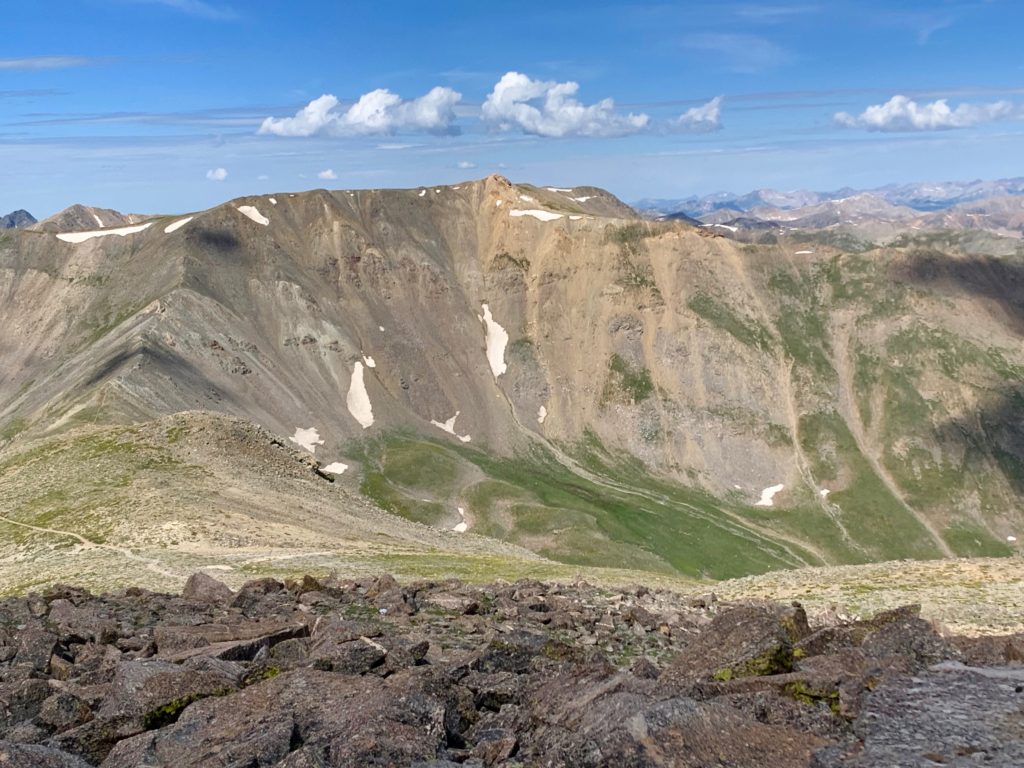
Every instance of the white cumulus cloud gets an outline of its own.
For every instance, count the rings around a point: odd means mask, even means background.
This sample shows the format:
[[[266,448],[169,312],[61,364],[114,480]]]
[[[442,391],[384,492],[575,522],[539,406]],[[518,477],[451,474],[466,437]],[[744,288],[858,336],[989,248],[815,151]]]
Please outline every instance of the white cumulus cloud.
[[[722,96],[717,96],[701,106],[691,108],[670,122],[671,127],[679,130],[697,133],[704,133],[716,131],[722,129],[721,112]]]
[[[464,170],[476,168],[476,163],[469,161],[463,160],[457,162],[457,167]]]
[[[461,100],[461,94],[447,87],[435,87],[419,98],[406,100],[386,89],[378,89],[364,94],[346,110],[339,109],[340,102],[334,95],[326,94],[312,101],[293,117],[279,118],[268,117],[263,121],[258,133],[282,136],[305,137],[321,134],[340,137],[349,136],[390,134],[404,130],[417,130],[437,134],[456,134],[454,106]]]
[[[895,95],[886,103],[867,107],[860,115],[852,115],[846,112],[835,113],[834,122],[846,127],[861,128],[871,131],[923,131],[965,128],[1007,117],[1014,113],[1014,106],[1006,100],[983,104],[962,103],[952,110],[944,98],[928,103],[920,104],[902,95]]]
[[[326,169],[317,173],[317,178],[324,180],[335,180],[338,178],[335,172],[331,169]]]
[[[206,177],[208,180],[220,182],[225,180],[228,176],[228,172],[225,168],[220,167],[208,170],[206,173]]]
[[[649,116],[641,113],[624,115],[616,112],[613,99],[608,98],[591,105],[584,105],[575,98],[579,88],[578,83],[534,80],[519,72],[508,72],[497,83],[483,104],[481,118],[502,130],[519,129],[525,133],[548,137],[581,136],[622,136],[642,131],[648,126]]]

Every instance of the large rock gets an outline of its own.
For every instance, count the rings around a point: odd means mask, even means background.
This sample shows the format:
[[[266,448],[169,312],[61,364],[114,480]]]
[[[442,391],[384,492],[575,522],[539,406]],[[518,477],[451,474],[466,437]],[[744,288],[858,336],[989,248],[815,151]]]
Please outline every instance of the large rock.
[[[718,702],[698,702],[685,697],[661,698],[651,685],[631,680],[625,673],[567,678],[560,676],[529,692],[530,709],[521,716],[536,723],[529,734],[520,738],[519,756],[526,764],[592,766],[662,766],[675,768],[726,765],[738,768],[804,768],[814,750],[826,744],[823,739],[793,729],[764,725]],[[477,731],[481,733],[490,725],[482,720]]]
[[[727,609],[716,615],[712,622],[673,661],[663,679],[670,681],[706,679],[725,680],[741,677],[772,675],[792,671],[794,658],[793,645],[811,633],[804,610],[798,606],[787,607],[769,603],[756,603]]]
[[[217,765],[271,766],[284,759],[292,752],[301,752],[289,765],[362,766],[404,765],[437,757],[444,743],[444,705],[421,690],[413,678],[396,675],[386,681],[374,676],[354,677],[306,669],[286,673],[246,689],[227,699],[206,699],[188,708],[174,725],[120,742],[103,763],[103,768],[135,768],[144,764],[193,768]]]
[[[820,755],[817,765],[823,768],[872,768],[878,766],[990,766],[994,768],[1018,768],[1024,764],[1024,718],[1021,692],[1024,688],[1024,670],[974,670],[950,666],[943,670],[918,674],[913,678],[891,675],[867,696],[862,712],[854,723],[854,731],[859,740],[849,750],[833,749]]]
[[[189,626],[161,626],[156,629],[155,638],[159,658],[177,662],[200,655],[207,655],[228,660],[252,659],[261,648],[269,648],[284,640],[306,636],[308,632],[308,626],[304,621],[282,620],[250,621],[242,619],[228,623],[214,623]]]
[[[224,604],[231,602],[234,597],[234,592],[225,584],[202,572],[195,572],[187,580],[182,591],[182,597],[186,600],[203,603]]]
[[[78,757],[54,748],[38,745],[17,744],[0,740],[0,767],[5,768],[90,768],[89,764]]]

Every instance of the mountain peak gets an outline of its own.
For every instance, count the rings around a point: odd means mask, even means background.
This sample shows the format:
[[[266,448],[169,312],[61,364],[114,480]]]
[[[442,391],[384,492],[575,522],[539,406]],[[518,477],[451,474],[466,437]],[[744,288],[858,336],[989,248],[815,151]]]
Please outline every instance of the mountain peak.
[[[27,211],[23,209],[19,209],[8,214],[0,218],[0,230],[5,229],[17,229],[27,227],[36,223],[37,220]]]
[[[81,204],[74,204],[36,224],[36,229],[49,232],[67,232],[84,231],[129,225],[137,223],[149,217],[138,214],[125,214],[115,210],[88,206]]]

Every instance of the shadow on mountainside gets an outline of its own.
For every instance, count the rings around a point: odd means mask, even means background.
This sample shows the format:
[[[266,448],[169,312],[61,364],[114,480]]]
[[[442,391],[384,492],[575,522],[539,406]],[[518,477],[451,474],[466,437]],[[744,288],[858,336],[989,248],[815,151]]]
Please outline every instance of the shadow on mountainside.
[[[202,253],[212,252],[222,259],[238,259],[237,253],[241,248],[242,244],[239,238],[232,232],[220,229],[197,228],[189,233],[192,240],[197,243]]]
[[[981,298],[986,309],[1014,335],[1024,342],[1024,260],[1018,256],[1004,259],[980,256],[955,257],[934,251],[912,253],[896,277],[901,281],[915,284],[945,295],[972,294]],[[951,419],[937,427],[939,440],[963,447],[968,454],[988,454],[994,459],[1016,493],[1024,495],[1024,379],[1017,370],[1007,372],[1001,387],[993,390],[979,402],[977,411],[968,417]]]
[[[1006,323],[1015,334],[1024,336],[1024,261],[1020,258],[1004,259],[974,256],[957,258],[935,251],[911,253],[909,261],[904,265],[902,278],[907,281],[927,286],[940,293],[971,293],[989,300],[996,311],[992,313]]]

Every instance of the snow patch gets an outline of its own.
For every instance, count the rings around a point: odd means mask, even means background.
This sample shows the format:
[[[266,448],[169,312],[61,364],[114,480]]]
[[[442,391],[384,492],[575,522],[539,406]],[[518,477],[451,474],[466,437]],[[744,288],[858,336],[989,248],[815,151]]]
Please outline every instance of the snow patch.
[[[439,194],[441,191],[441,189],[434,189],[434,193],[437,194]]]
[[[375,368],[376,364],[372,356],[367,356],[363,355],[363,360],[367,368]]]
[[[814,250],[801,250],[795,252],[795,255],[809,255],[814,254]]]
[[[269,200],[269,201],[271,204],[276,206],[277,205],[277,201],[274,197],[270,197]]]
[[[579,215],[570,215],[569,218],[570,220],[575,221],[584,218],[583,216]]]
[[[507,366],[504,360],[504,354],[509,338],[508,334],[503,327],[493,320],[491,312],[487,303],[482,303],[483,315],[477,317],[485,324],[486,330],[485,340],[487,358],[495,379],[507,371]]]
[[[378,326],[379,330],[379,331],[383,332],[385,331],[385,327],[383,326]]]
[[[348,469],[348,465],[340,462],[334,462],[323,467],[322,471],[327,473],[339,475],[343,474]]]
[[[113,235],[124,237],[123,236],[140,232],[151,226],[151,222],[140,225],[97,231],[66,233],[57,234],[56,237],[60,240],[71,243],[80,243],[93,238],[103,237]]]
[[[459,514],[462,519],[460,523],[456,524],[452,529],[453,531],[461,533],[465,532],[468,528],[468,524],[466,521],[464,508],[460,507],[456,509],[458,509]]]
[[[427,191],[425,189],[420,191],[418,196],[422,198],[423,197],[426,195]]]
[[[320,437],[315,427],[311,427],[306,429],[300,428],[296,428],[294,435],[289,439],[311,453],[315,453],[316,446],[325,444]]]
[[[830,490],[828,489],[821,489],[819,493],[822,499],[826,498],[830,494]]]
[[[269,225],[269,220],[265,217],[253,206],[240,206],[236,209],[245,216],[254,222],[265,226]]]
[[[193,220],[193,215],[174,222],[167,226],[164,231],[167,234],[173,233]]]
[[[772,507],[773,505],[773,499],[775,495],[783,490],[785,486],[783,484],[779,484],[764,489],[762,490],[760,499],[753,506]]]
[[[579,202],[584,203],[591,199],[597,196],[581,196],[579,197],[574,197],[570,199]]]
[[[717,223],[710,226],[721,228],[728,230],[732,232],[738,232],[738,227],[722,224]]]
[[[93,213],[93,217],[97,224],[101,228],[105,226],[102,220],[97,214]]]
[[[431,424],[448,433],[458,438],[461,442],[466,443],[471,442],[471,435],[466,435],[462,436],[457,434],[454,428],[455,422],[460,414],[460,411],[456,411],[455,415],[450,418],[446,421],[442,423],[435,420],[431,420]]]
[[[574,190],[572,189],[549,187],[544,188],[549,191],[563,193],[570,193]]]
[[[540,210],[512,210],[509,215],[518,217],[527,216],[531,216],[542,221],[550,221],[562,218],[564,214],[560,214],[548,211]]]
[[[520,200],[528,202],[532,203],[537,201],[533,197],[523,194],[521,195],[520,196]]]
[[[504,201],[499,199],[495,201],[495,205],[496,207],[500,207],[502,206]]]
[[[354,363],[352,378],[347,396],[346,404],[350,413],[364,429],[370,427],[374,422],[371,403],[365,385],[363,375],[363,363],[358,361]]]
[[[538,410],[537,419],[538,423],[543,424],[547,416],[547,410],[545,406],[541,405]]]
[[[1009,543],[1014,543],[1017,541],[1017,537],[1016,537],[1012,535],[1008,535],[1005,540]]]

